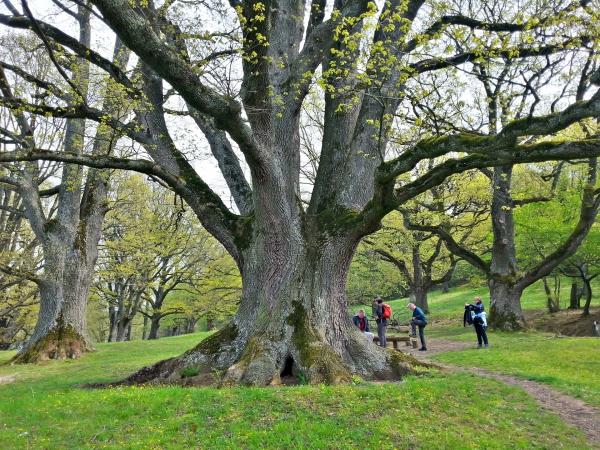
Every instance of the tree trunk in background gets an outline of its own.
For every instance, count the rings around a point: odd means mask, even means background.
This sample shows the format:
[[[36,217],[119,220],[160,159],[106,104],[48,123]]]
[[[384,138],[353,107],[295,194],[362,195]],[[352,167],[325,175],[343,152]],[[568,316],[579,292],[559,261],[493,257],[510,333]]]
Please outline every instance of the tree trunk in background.
[[[450,291],[450,289],[449,282],[446,281],[442,283],[442,293],[445,294],[449,293]]]
[[[128,316],[123,316],[120,320],[117,325],[117,333],[116,342],[124,342],[128,340],[128,336],[131,322],[132,318]]]
[[[150,329],[148,337],[148,340],[154,340],[158,339],[158,333],[160,326],[160,320],[161,320],[163,316],[157,313],[154,313],[151,318],[151,322]]]
[[[216,329],[215,320],[215,319],[212,315],[211,317],[207,317],[206,322],[206,331],[212,331]]]
[[[146,340],[148,322],[149,322],[148,316],[144,314],[143,319],[143,327],[142,340]]]
[[[109,327],[108,342],[116,342],[117,338],[117,323],[118,325],[117,309],[113,306],[109,306]]]
[[[520,300],[522,289],[515,287],[518,275],[518,269],[514,236],[514,226],[513,207],[510,194],[512,171],[512,166],[494,167],[492,183],[493,194],[491,211],[493,238],[491,265],[488,277],[488,285],[490,289],[490,315],[487,321],[492,328],[503,330],[517,330],[525,328],[526,324],[522,311]]]
[[[39,317],[32,336],[10,363],[28,363],[46,359],[79,358],[85,351],[95,351],[88,336],[86,311],[104,218],[107,211],[106,198],[109,188],[107,170],[89,169],[84,184],[82,166],[64,165],[58,196],[58,206],[55,218],[42,223],[43,212],[40,203],[36,177],[25,176],[28,182],[24,190],[28,217],[37,237],[42,243],[44,258],[44,279],[38,284],[41,298]],[[66,152],[81,153],[84,147],[85,121],[71,118],[67,122],[64,146]],[[114,131],[100,124],[97,129],[93,147],[93,154],[111,154],[116,141]],[[80,41],[88,47],[91,39],[90,11],[83,4],[79,9]],[[89,69],[87,61],[79,60],[81,73],[77,73],[77,83],[86,94],[89,77]],[[114,51],[114,60],[124,66],[129,55],[129,51],[123,51],[123,44],[117,39]],[[107,111],[116,112],[111,100],[105,100],[104,105]]]
[[[570,302],[569,309],[578,309],[580,306],[580,301],[581,295],[579,294],[579,290],[577,282],[573,282],[571,286],[570,297]]]
[[[546,301],[548,312],[553,313],[560,311],[560,302],[559,298],[560,286],[560,281],[555,279],[558,284],[554,294],[552,292],[549,285],[546,276],[542,279],[546,295],[547,303]]]
[[[431,285],[431,279],[427,270],[425,270],[425,275],[421,258],[419,246],[413,246],[412,251],[413,275],[413,284],[411,287],[412,292],[410,296],[414,296],[414,303],[423,310],[425,314],[429,314],[427,293]]]
[[[584,306],[582,315],[585,317],[590,315],[590,314],[589,310],[592,298],[592,294],[591,281],[598,275],[594,275],[594,276],[587,278],[588,277],[583,278],[584,284],[584,291],[586,296],[586,300]]]
[[[188,318],[185,322],[185,334],[190,334],[195,332],[195,328],[197,321],[197,319],[192,318]]]
[[[429,314],[428,305],[428,288],[424,286],[415,286],[411,291],[409,295],[410,302],[414,303],[414,304],[422,309],[425,314]]]
[[[524,328],[524,320],[520,300],[523,290],[506,283],[497,283],[493,280],[489,280],[488,284],[490,291],[491,299],[490,316],[495,320],[492,328],[507,331],[512,331]],[[488,322],[489,325],[492,319],[490,318]]]

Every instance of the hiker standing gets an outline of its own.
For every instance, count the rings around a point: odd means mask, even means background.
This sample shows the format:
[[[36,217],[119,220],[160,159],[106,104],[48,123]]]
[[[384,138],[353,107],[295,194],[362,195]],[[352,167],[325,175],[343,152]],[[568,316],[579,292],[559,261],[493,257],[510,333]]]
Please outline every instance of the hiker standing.
[[[374,335],[371,331],[368,319],[365,314],[365,310],[361,309],[356,315],[354,315],[352,319],[354,324],[356,325],[365,336],[365,337],[371,341],[373,341]]]
[[[421,308],[417,307],[414,303],[410,303],[406,306],[413,312],[413,316],[411,322],[412,332],[411,337],[416,338],[416,328],[419,327],[419,335],[422,347],[418,351],[427,351],[427,348],[424,335],[424,329],[427,324],[427,320],[425,315]]]
[[[376,312],[375,313],[375,317],[377,325],[377,331],[379,339],[379,345],[385,348],[387,344],[386,337],[387,319],[383,317],[383,300],[379,296],[375,296],[374,300]]]
[[[483,344],[487,348],[489,348],[488,340],[487,335],[485,329],[487,325],[485,309],[480,296],[474,297],[475,304],[465,303],[465,308],[469,310],[469,313],[472,312],[473,325],[475,329],[477,335],[478,343],[478,349],[483,348]]]

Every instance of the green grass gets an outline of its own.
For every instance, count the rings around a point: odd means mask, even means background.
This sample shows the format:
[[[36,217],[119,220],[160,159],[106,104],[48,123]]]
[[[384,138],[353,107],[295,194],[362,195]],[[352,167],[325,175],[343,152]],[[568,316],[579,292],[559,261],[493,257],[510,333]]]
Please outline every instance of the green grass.
[[[448,374],[433,373],[423,377],[408,377],[403,383],[373,384],[364,382],[344,387],[306,386],[273,388],[191,389],[172,387],[132,387],[89,391],[72,387],[82,383],[114,380],[129,374],[143,366],[180,353],[193,346],[208,334],[197,334],[153,341],[98,344],[98,352],[75,361],[52,361],[34,366],[0,366],[0,449],[8,449],[282,449],[346,449],[365,448],[388,449],[555,449],[590,449],[580,432],[563,424],[556,416],[540,410],[534,401],[519,388],[507,386],[497,381],[464,373]],[[494,349],[484,356],[499,355],[510,362],[515,356],[500,349],[500,338],[493,336]],[[14,352],[0,352],[0,361],[7,361]],[[555,339],[539,346],[547,353],[551,342],[563,343]],[[597,379],[586,377],[581,382],[598,385]],[[513,344],[512,353],[519,353],[518,343]],[[586,347],[592,340],[582,340]]]
[[[466,367],[477,367],[496,372],[518,376],[527,379],[544,382],[563,392],[581,399],[600,408],[600,339],[570,338],[551,338],[552,334],[539,332],[519,333],[496,333],[492,332],[488,334],[492,348],[488,353],[470,350],[448,353],[434,357],[441,362]],[[443,294],[439,291],[431,292],[428,297],[429,306],[431,311],[428,317],[430,323],[426,331],[427,336],[464,341],[472,341],[476,346],[476,336],[472,327],[463,327],[464,302],[469,302],[477,295],[482,296],[485,306],[489,308],[489,292],[486,286],[480,287],[453,289],[448,294]],[[547,304],[542,282],[538,282],[526,289],[521,300],[523,310],[543,310]],[[406,307],[407,300],[403,299],[389,302],[400,316],[400,320],[407,321],[411,318]]]
[[[488,333],[491,349],[482,351],[478,350],[468,350],[437,355],[434,358],[444,363],[468,367],[478,367],[494,372],[513,375],[527,379],[543,382],[565,393],[581,399],[592,405],[600,407],[600,338],[553,338],[549,333],[517,333],[513,334],[495,333]],[[476,342],[475,332],[468,327],[464,337]],[[443,336],[444,330],[436,330],[436,335]]]

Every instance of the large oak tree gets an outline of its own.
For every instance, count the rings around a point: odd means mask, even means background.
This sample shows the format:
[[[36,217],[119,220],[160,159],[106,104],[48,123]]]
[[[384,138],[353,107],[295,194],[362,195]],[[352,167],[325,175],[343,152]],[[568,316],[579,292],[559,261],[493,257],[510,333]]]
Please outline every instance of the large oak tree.
[[[121,120],[107,115],[86,101],[67,107],[59,102],[30,104],[19,98],[0,98],[0,106],[53,117],[86,119],[110,125],[144,147],[151,160],[68,154],[24,146],[15,138],[14,147],[0,154],[1,161],[52,159],[92,166],[136,170],[159,178],[188,202],[206,230],[215,236],[235,259],[243,279],[243,297],[237,314],[227,326],[180,357],[146,368],[129,378],[129,382],[159,381],[180,382],[180,367],[193,364],[201,373],[191,382],[200,382],[214,368],[224,371],[223,383],[261,385],[276,382],[285,366],[302,373],[313,383],[345,383],[354,375],[392,380],[410,371],[410,358],[374,346],[365,340],[349,320],[345,295],[345,282],[352,256],[361,238],[377,230],[383,217],[410,199],[442,182],[447,176],[473,168],[511,165],[531,161],[592,157],[600,154],[598,139],[526,141],[533,136],[551,136],[579,120],[600,115],[600,92],[591,92],[575,103],[570,78],[557,71],[553,80],[559,89],[530,89],[533,84],[516,76],[513,85],[525,92],[521,100],[531,106],[529,115],[507,122],[498,133],[489,133],[486,113],[469,106],[485,94],[466,82],[460,91],[445,79],[466,79],[475,72],[473,63],[493,65],[495,60],[532,60],[522,73],[535,71],[536,61],[569,60],[564,70],[580,70],[597,44],[594,15],[598,9],[595,1],[506,2],[439,2],[422,0],[392,0],[378,4],[366,0],[300,1],[230,0],[229,6],[210,2],[95,0],[94,11],[139,59],[138,72],[126,73],[52,24],[34,20],[33,14],[0,15],[0,23],[14,28],[31,29],[61,50],[61,57],[77,56],[88,60],[126,88],[132,102],[140,102],[136,117]],[[174,112],[164,102],[173,95],[181,96],[186,106],[175,112],[189,114],[207,138],[238,208],[232,211],[208,185],[173,138],[164,115]],[[309,92],[321,93],[324,109],[318,166],[310,195],[301,196],[300,121]],[[419,177],[400,178],[422,160],[448,157]],[[469,123],[480,121],[480,133],[449,125],[458,114]],[[249,183],[236,159],[235,149],[240,151],[249,170]],[[424,100],[433,93],[443,100],[429,108]],[[437,130],[423,129],[423,123],[436,123]],[[64,1],[65,8],[83,1]],[[591,79],[598,84],[600,76],[596,71]],[[223,65],[227,58],[233,58],[233,66]]]

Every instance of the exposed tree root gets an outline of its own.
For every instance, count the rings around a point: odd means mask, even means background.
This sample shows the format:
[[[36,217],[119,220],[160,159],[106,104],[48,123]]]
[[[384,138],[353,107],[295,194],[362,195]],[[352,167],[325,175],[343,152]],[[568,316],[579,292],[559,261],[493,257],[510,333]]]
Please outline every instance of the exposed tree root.
[[[89,342],[70,325],[62,327],[58,326],[51,330],[43,337],[7,362],[7,365],[35,363],[39,361],[54,359],[59,360],[80,358],[86,352],[91,352],[96,351]]]
[[[235,343],[237,335],[229,325],[184,354],[144,368],[123,380],[117,382],[87,385],[87,387],[96,388],[144,384],[160,385],[203,386],[231,387],[236,386],[255,386],[260,387],[281,385],[282,376],[301,378],[305,383],[313,385],[323,384],[330,385],[349,384],[357,379],[384,381],[396,381],[409,374],[420,374],[425,369],[434,365],[418,361],[410,355],[393,350],[381,348],[366,340],[358,333],[349,335],[349,351],[343,357],[337,354],[331,346],[321,340],[310,341],[306,347],[298,348],[288,341],[278,345],[261,335],[254,335],[238,354],[234,351],[231,344]]]

